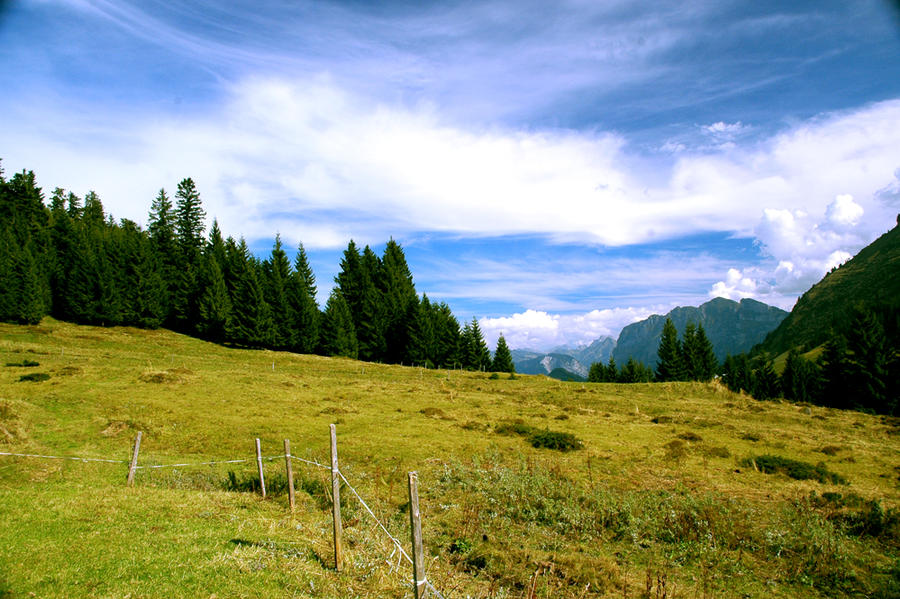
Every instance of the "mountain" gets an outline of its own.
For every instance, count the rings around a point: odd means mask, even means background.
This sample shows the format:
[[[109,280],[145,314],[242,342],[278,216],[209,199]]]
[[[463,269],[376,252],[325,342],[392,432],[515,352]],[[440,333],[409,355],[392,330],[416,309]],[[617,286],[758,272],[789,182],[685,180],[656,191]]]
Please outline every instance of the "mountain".
[[[607,363],[617,344],[615,339],[608,336],[604,336],[595,340],[588,346],[570,354],[582,364],[589,368],[591,364],[598,362]]]
[[[580,377],[587,377],[589,367],[569,355],[556,353],[540,354],[526,350],[512,350],[514,364],[517,373],[524,374],[537,374],[548,375],[557,369],[563,369]]]
[[[631,357],[655,369],[657,358],[657,351],[665,319],[670,318],[681,336],[688,322],[702,325],[713,347],[717,359],[721,361],[729,354],[736,354],[748,351],[760,342],[788,316],[788,312],[751,299],[744,299],[739,302],[722,298],[715,298],[697,307],[677,307],[664,316],[653,315],[645,320],[626,326],[622,331],[612,355],[618,364],[622,365]]]
[[[789,316],[774,329],[755,350],[777,355],[796,347],[808,350],[824,344],[832,329],[841,330],[849,319],[850,312],[857,305],[879,310],[900,308],[900,224],[858,252],[856,256],[828,274],[800,297]]]
[[[516,372],[523,374],[546,374],[552,377],[552,371],[557,368],[561,368],[572,374],[581,377],[586,377],[589,371],[590,365],[596,362],[607,363],[616,345],[616,340],[608,336],[604,336],[594,340],[591,344],[576,347],[566,346],[559,346],[546,353],[539,352],[534,350],[511,350]]]
[[[547,374],[548,377],[562,381],[585,382],[586,378],[561,367],[559,368],[555,368]]]

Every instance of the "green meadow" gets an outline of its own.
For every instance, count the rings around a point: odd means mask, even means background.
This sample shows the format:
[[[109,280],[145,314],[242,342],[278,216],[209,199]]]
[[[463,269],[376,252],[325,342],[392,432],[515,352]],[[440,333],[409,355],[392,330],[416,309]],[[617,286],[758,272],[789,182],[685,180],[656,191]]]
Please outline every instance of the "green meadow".
[[[411,570],[346,485],[342,490],[345,560],[342,572],[335,572],[331,543],[330,472],[295,460],[296,511],[288,510],[282,442],[289,438],[295,457],[328,464],[329,424],[336,424],[342,472],[388,529],[409,550],[407,471],[418,471],[428,580],[447,598],[614,597],[900,597],[900,420],[780,402],[760,402],[713,384],[569,384],[546,378],[389,366],[342,359],[222,347],[162,330],[76,326],[47,318],[35,326],[0,325],[0,452],[122,460],[116,463],[0,456],[0,597],[411,597]],[[143,432],[139,464],[162,465],[243,459],[247,462],[138,470],[134,487],[126,487],[127,462],[136,432]],[[269,493],[263,500],[257,492],[254,438],[261,438]]]

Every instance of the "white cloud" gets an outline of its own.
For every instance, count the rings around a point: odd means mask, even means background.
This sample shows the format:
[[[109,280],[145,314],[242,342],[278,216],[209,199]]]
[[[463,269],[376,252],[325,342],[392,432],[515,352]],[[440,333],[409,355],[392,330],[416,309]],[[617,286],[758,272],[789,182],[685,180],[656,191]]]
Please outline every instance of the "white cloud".
[[[826,210],[826,220],[833,226],[837,228],[843,228],[852,227],[858,224],[864,212],[863,208],[859,204],[855,203],[852,196],[848,194],[843,194],[837,196],[833,202],[829,204]]]
[[[817,223],[806,213],[800,210],[766,209],[754,232],[756,239],[762,244],[764,251],[777,261],[777,266],[770,270],[757,266],[742,270],[730,268],[724,280],[714,284],[708,295],[735,299],[750,297],[788,309],[792,306],[797,297],[821,279],[829,270],[847,261],[860,249],[871,241],[872,233],[857,227],[864,215],[864,209],[848,194],[840,194],[827,206],[822,221]]]
[[[529,310],[506,317],[480,319],[479,324],[490,347],[495,347],[498,338],[501,333],[511,348],[518,349],[533,349],[545,351],[560,345],[571,345],[588,344],[599,337],[606,336],[617,337],[623,327],[646,318],[655,312],[666,311],[658,306],[655,310],[644,308],[623,308],[596,310],[581,314],[567,315],[553,314],[543,311]]]
[[[886,208],[872,196],[893,181],[900,154],[900,101],[883,102],[851,113],[822,116],[756,145],[702,154],[680,151],[669,166],[629,153],[627,139],[613,133],[495,128],[466,128],[446,122],[429,107],[406,108],[370,103],[341,89],[327,78],[295,81],[282,79],[248,79],[233,87],[225,105],[210,114],[161,118],[131,126],[113,121],[83,123],[76,107],[68,114],[57,106],[41,131],[15,125],[35,121],[35,113],[11,123],[5,134],[19,164],[35,169],[45,187],[64,185],[81,193],[93,187],[115,215],[143,221],[151,199],[162,184],[170,188],[183,176],[195,177],[208,212],[218,216],[223,229],[258,239],[280,229],[286,241],[330,244],[351,236],[367,241],[424,230],[480,235],[536,233],[614,246],[648,242],[710,230],[752,234],[760,202],[779,207],[782,215],[821,210],[840,193],[854,199],[834,201],[833,224],[859,223],[871,230]],[[710,127],[728,132],[739,124],[716,123]]]

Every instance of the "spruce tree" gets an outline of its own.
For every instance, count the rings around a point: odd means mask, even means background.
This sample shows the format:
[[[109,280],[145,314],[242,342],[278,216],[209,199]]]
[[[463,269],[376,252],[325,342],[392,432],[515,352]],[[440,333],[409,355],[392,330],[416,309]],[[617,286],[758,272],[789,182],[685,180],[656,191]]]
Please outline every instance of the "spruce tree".
[[[606,382],[606,369],[602,362],[593,362],[589,369],[588,382],[597,383]]]
[[[619,382],[620,378],[619,370],[614,358],[611,355],[607,364],[606,369],[605,380],[608,382]]]
[[[174,222],[177,250],[177,258],[175,265],[177,269],[177,277],[172,299],[174,320],[175,326],[180,330],[188,332],[192,329],[197,319],[198,279],[203,240],[205,212],[202,208],[200,196],[192,179],[186,178],[178,184],[174,214],[175,218]]]
[[[165,283],[165,290],[161,301],[166,320],[171,324],[172,301],[177,285],[179,260],[175,229],[175,216],[172,203],[166,194],[165,189],[161,189],[151,204],[148,222],[148,232],[154,252],[159,262],[161,275]]]
[[[789,352],[784,369],[781,375],[780,384],[784,398],[793,401],[814,403],[818,401],[818,368],[811,362],[802,357],[796,348],[792,348]]]
[[[382,299],[382,313],[384,321],[383,327],[385,340],[385,361],[392,363],[400,363],[406,354],[408,339],[408,321],[415,317],[418,300],[411,273],[401,246],[391,238],[386,245],[381,262],[381,277],[379,286]]]
[[[287,285],[287,299],[290,306],[293,320],[290,330],[290,345],[293,351],[310,354],[315,352],[319,345],[320,325],[321,318],[316,299],[317,291],[315,277],[311,268],[303,245],[299,244],[293,271]]]
[[[434,367],[437,353],[435,330],[435,318],[432,305],[427,295],[423,294],[422,300],[416,302],[414,316],[407,321],[407,343],[405,351],[405,359],[409,364],[430,368]]]
[[[328,356],[341,356],[356,359],[358,354],[358,344],[354,329],[353,321],[349,306],[339,289],[335,287],[332,291],[327,302],[322,317],[321,334],[320,338],[321,344],[321,353]]]
[[[855,394],[854,400],[856,409],[879,413],[887,413],[893,410],[887,409],[888,366],[890,350],[887,346],[883,327],[871,310],[856,308],[846,335],[848,355],[847,366],[848,381]]]
[[[778,376],[771,361],[764,358],[759,358],[753,372],[753,383],[752,396],[759,400],[767,400],[777,398],[780,393]]]
[[[696,363],[694,367],[694,376],[696,380],[703,382],[711,381],[715,375],[718,368],[718,360],[716,359],[713,347],[706,334],[702,324],[699,324],[693,340],[694,344],[693,353]]]
[[[221,342],[225,341],[231,328],[232,307],[224,276],[219,265],[212,252],[205,254],[200,279],[200,294],[198,302],[198,313],[197,332],[203,337],[216,342]]]
[[[515,373],[515,368],[510,350],[502,334],[498,338],[496,349],[491,366],[491,370],[494,372],[498,372]]]
[[[824,350],[819,360],[822,387],[821,394],[821,404],[828,407],[847,409],[855,407],[856,404],[852,397],[852,392],[848,378],[849,369],[846,339],[841,335],[833,332],[825,344]]]
[[[670,319],[666,317],[657,353],[657,366],[655,374],[657,381],[662,382],[684,380],[685,376],[684,368],[682,360],[682,352],[676,328]]]
[[[264,263],[266,300],[270,307],[273,319],[274,341],[274,346],[279,349],[287,349],[291,346],[292,338],[292,333],[296,318],[293,312],[294,308],[288,298],[289,294],[288,289],[292,275],[290,262],[282,247],[280,235],[276,235],[275,243],[270,258]]]
[[[245,242],[242,238],[237,249],[238,255],[244,258],[237,265],[235,296],[232,300],[232,316],[229,337],[238,343],[252,347],[270,347],[275,339],[271,311],[265,299],[261,277],[261,268],[249,253]]]

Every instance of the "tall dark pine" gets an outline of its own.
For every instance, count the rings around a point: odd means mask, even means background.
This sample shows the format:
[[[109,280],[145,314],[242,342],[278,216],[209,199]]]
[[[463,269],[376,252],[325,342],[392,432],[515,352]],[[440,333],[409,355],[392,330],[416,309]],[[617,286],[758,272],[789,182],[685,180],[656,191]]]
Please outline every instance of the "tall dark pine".
[[[826,341],[823,353],[819,359],[822,386],[820,403],[828,407],[849,409],[856,406],[852,398],[852,390],[849,384],[848,377],[849,369],[846,339],[841,335],[833,333],[831,337]]]
[[[802,357],[796,348],[792,348],[787,357],[784,369],[781,375],[781,387],[783,396],[787,399],[793,401],[814,403],[818,401],[819,392],[818,377],[818,369],[814,363]]]
[[[780,392],[779,378],[774,369],[772,362],[764,358],[759,358],[753,370],[753,383],[752,396],[757,399],[762,400],[766,400],[773,399],[779,396]]]
[[[293,321],[290,327],[290,346],[293,351],[310,354],[315,352],[319,345],[320,325],[320,314],[316,300],[317,289],[315,277],[310,265],[303,245],[299,244],[292,274],[287,283],[287,299],[290,306]]]
[[[889,401],[887,396],[888,380],[888,366],[892,348],[888,347],[882,325],[872,311],[859,308],[854,311],[854,315],[846,335],[848,353],[847,369],[850,386],[853,390],[857,409],[873,412],[890,414],[894,412],[893,399]]]
[[[175,220],[175,227],[177,250],[177,280],[173,296],[173,311],[175,324],[180,330],[190,331],[197,319],[197,300],[199,295],[197,281],[200,269],[203,241],[205,212],[202,208],[199,192],[191,178],[186,178],[180,182],[176,193]]]
[[[245,241],[241,239],[237,251],[241,259],[237,265],[235,295],[232,302],[232,312],[230,338],[241,344],[253,347],[271,347],[274,340],[274,333],[271,312],[264,296],[261,267],[249,253]]]
[[[175,222],[175,216],[172,203],[164,189],[160,189],[158,194],[151,204],[148,222],[148,233],[152,243],[153,250],[159,260],[162,277],[167,285],[162,300],[163,309],[168,321],[172,310],[172,298],[177,288],[178,274],[178,249],[176,241]]]
[[[392,363],[398,363],[404,360],[408,342],[408,321],[415,318],[418,301],[411,273],[401,246],[391,238],[386,245],[381,264],[380,288],[382,300],[382,314],[384,321],[383,327],[385,342],[385,361]]]
[[[473,317],[472,321],[466,324],[463,331],[461,343],[461,354],[463,366],[469,370],[486,370],[490,369],[491,363],[491,357],[479,325],[476,319]]]
[[[495,372],[504,372],[513,373],[515,372],[515,368],[510,350],[503,335],[501,334],[498,339],[496,350],[491,366],[491,370]]]
[[[288,288],[292,275],[290,262],[282,246],[280,235],[276,235],[276,239],[270,258],[264,263],[265,281],[265,296],[271,310],[273,320],[274,342],[275,347],[279,349],[287,349],[291,346],[293,325],[295,321],[293,306],[288,297]]]
[[[329,297],[322,317],[321,334],[320,338],[321,344],[320,350],[324,355],[356,358],[358,354],[358,344],[354,329],[353,321],[349,306],[338,288],[334,288]]]
[[[208,251],[204,256],[199,278],[200,292],[198,303],[198,311],[197,332],[203,337],[216,342],[221,342],[225,341],[231,328],[232,316],[232,304],[221,268],[213,253]]]
[[[663,382],[684,380],[685,376],[685,371],[682,359],[682,353],[676,328],[670,319],[666,317],[657,353],[658,355],[657,366],[655,375],[657,381]]]
[[[694,346],[692,352],[695,362],[692,369],[693,379],[703,382],[707,382],[713,379],[718,368],[718,360],[716,359],[713,347],[706,334],[702,324],[698,324],[693,340]]]

